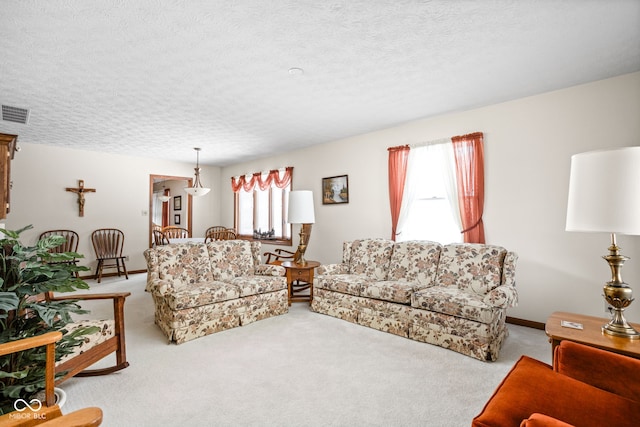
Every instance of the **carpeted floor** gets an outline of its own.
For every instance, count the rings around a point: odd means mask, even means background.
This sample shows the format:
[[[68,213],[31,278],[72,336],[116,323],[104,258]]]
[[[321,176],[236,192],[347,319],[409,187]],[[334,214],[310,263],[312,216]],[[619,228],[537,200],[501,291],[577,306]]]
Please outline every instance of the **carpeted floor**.
[[[523,354],[551,363],[550,346],[543,331],[509,325],[510,332],[497,363],[482,362],[436,346],[413,341],[312,312],[306,303],[293,303],[289,313],[178,345],[170,345],[153,322],[153,305],[150,295],[143,292],[147,275],[137,274],[128,280],[106,279],[100,285],[90,280],[91,292],[132,291],[125,306],[127,354],[131,366],[120,372],[100,377],[71,378],[61,386],[68,393],[64,413],[88,406],[99,406],[104,412],[103,426],[468,426],[517,359]],[[92,317],[102,317],[109,314],[110,305],[93,303],[86,308],[92,309]],[[99,363],[105,366],[112,361],[111,356]]]

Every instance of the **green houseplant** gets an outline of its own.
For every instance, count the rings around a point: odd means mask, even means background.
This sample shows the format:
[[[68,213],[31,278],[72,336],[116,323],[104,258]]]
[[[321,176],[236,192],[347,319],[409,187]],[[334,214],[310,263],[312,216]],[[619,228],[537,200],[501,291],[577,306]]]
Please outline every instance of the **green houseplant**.
[[[66,335],[65,325],[72,321],[71,315],[88,313],[73,300],[57,301],[49,301],[43,296],[48,292],[72,292],[79,289],[89,289],[88,284],[75,276],[77,271],[88,271],[87,267],[61,262],[83,257],[75,252],[57,253],[50,253],[49,250],[63,244],[64,238],[60,236],[52,236],[41,239],[33,246],[26,246],[19,240],[20,234],[33,226],[28,226],[16,231],[11,231],[0,228],[0,342],[7,342],[34,336],[57,330],[63,332],[63,338],[56,344],[56,361],[73,350],[75,346],[81,343],[83,335],[95,332],[96,328],[83,328]],[[44,388],[45,351],[44,346],[14,354],[0,357],[0,415],[14,410],[13,403],[20,398],[28,400]]]

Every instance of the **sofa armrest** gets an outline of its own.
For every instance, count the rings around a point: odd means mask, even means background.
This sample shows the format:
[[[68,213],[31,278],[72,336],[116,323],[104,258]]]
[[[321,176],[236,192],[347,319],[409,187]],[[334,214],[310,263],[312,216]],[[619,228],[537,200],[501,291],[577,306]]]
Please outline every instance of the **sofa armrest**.
[[[515,274],[518,257],[517,253],[508,251],[503,262],[502,277],[502,281],[501,286],[510,286],[515,287],[516,283]]]
[[[279,265],[267,264],[261,264],[255,267],[255,275],[268,276],[285,276],[286,272],[285,268]]]
[[[539,413],[533,413],[529,418],[522,421],[519,427],[575,427],[571,424],[569,424],[555,418]]]
[[[348,265],[343,263],[336,263],[334,264],[323,264],[317,267],[317,275],[332,274],[348,274]]]
[[[172,294],[176,289],[174,285],[170,282],[165,280],[157,279],[153,279],[149,278],[145,290],[148,292],[161,296]]]
[[[505,286],[503,285],[493,289],[483,298],[483,302],[493,307],[502,308],[506,308],[513,307],[517,305],[517,292],[514,286]]]
[[[608,351],[565,340],[563,340],[555,349],[553,366],[555,371],[598,388],[635,401],[640,403],[640,360]]]

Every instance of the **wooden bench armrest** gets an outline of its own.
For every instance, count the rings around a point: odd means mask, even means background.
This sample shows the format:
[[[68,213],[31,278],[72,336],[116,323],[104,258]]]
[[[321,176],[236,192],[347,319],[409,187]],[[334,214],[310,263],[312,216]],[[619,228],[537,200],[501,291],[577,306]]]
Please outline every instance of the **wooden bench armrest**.
[[[116,293],[94,294],[68,295],[60,296],[54,296],[49,299],[53,301],[70,300],[94,300],[107,299],[126,298],[132,294],[129,292],[125,292],[123,293]]]
[[[21,351],[54,343],[58,341],[62,338],[62,333],[57,331],[53,331],[41,335],[8,342],[0,344],[0,356],[9,354]]]

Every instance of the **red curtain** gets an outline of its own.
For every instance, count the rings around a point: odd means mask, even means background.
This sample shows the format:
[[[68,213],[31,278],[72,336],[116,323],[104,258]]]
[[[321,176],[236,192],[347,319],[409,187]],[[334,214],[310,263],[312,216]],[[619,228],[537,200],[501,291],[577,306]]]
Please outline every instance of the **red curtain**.
[[[483,142],[483,133],[478,132],[467,135],[452,137],[453,147],[456,165],[456,174],[458,185],[458,196],[463,229],[464,243],[485,243],[484,229],[482,220],[484,200],[484,165]]]
[[[245,174],[237,178],[235,177],[231,177],[231,186],[233,191],[237,193],[241,189],[247,192],[249,192],[253,190],[256,184],[263,191],[270,187],[272,183],[278,188],[285,188],[291,181],[292,177],[293,167],[287,167],[283,176],[280,177],[280,170],[271,170],[264,179],[262,172],[257,172],[251,175],[251,178],[247,179]]]
[[[389,186],[389,192],[391,212],[392,222],[392,230],[391,239],[395,241],[396,237],[397,225],[402,202],[405,181],[406,177],[407,165],[410,148],[407,144],[404,146],[392,147],[388,148],[389,153],[388,164]]]
[[[169,203],[170,203],[172,199],[171,199],[167,202],[162,203],[162,226],[163,228],[169,225]],[[170,190],[165,188],[163,194],[165,196],[169,196],[170,194]]]

